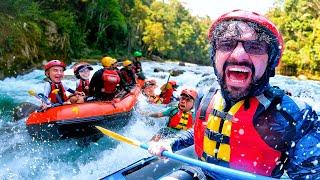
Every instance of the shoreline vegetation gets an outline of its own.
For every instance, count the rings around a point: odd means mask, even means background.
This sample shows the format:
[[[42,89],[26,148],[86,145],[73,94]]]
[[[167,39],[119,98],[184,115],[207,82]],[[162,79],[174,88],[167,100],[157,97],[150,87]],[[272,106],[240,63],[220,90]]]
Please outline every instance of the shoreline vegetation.
[[[0,41],[0,80],[5,78],[24,74],[33,70],[42,68],[43,63],[52,59],[59,59],[69,64],[79,59],[82,61],[95,62],[105,55],[115,57],[120,61],[126,58],[132,59],[132,53],[136,50],[142,51],[145,58],[157,61],[172,59],[202,65],[210,65],[209,48],[207,40],[207,30],[213,20],[208,17],[195,17],[177,0],[170,0],[166,2],[153,0],[134,0],[60,1],[34,0],[9,0],[0,2]],[[320,1],[297,0],[295,1],[276,1],[275,5],[266,14],[277,26],[283,35],[286,46],[281,63],[277,69],[277,74],[305,79],[320,80],[320,13]]]

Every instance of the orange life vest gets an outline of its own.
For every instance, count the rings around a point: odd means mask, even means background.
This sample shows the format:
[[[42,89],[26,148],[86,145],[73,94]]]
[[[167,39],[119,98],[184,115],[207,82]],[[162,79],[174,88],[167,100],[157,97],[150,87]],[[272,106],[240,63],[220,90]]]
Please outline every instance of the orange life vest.
[[[84,92],[87,96],[89,92],[89,89],[85,89],[85,87],[89,87],[90,82],[88,81],[90,80],[86,80],[80,79],[79,82],[78,87],[77,85],[76,91],[80,92]]]
[[[107,93],[110,94],[115,92],[118,85],[119,85],[120,81],[121,80],[119,75],[117,71],[116,70],[112,70],[106,69],[103,73],[102,78],[104,82],[104,88],[102,89],[103,93]]]
[[[192,113],[190,112],[184,112],[180,110],[178,110],[178,111],[175,115],[171,117],[167,126],[175,129],[179,129],[186,130],[192,127],[193,122],[192,117]]]
[[[61,82],[60,83],[56,83],[50,82],[49,81],[51,89],[48,97],[51,102],[54,103],[61,103],[58,100],[57,96],[61,97],[60,98],[63,102],[67,101],[68,98],[67,98],[65,89],[64,88]],[[59,89],[58,93],[56,95],[53,90],[56,90],[54,89]]]
[[[220,91],[213,93],[210,98],[206,98],[209,102],[201,104],[197,113],[194,131],[195,150],[199,159],[212,163],[232,168],[266,176],[271,176],[273,170],[276,166],[281,156],[281,152],[274,149],[266,144],[256,130],[253,123],[253,118],[258,108],[266,107],[267,108],[270,104],[261,104],[262,101],[260,97],[253,97],[249,99],[249,109],[244,109],[244,100],[241,101],[232,106],[228,112],[223,111],[225,103]]]

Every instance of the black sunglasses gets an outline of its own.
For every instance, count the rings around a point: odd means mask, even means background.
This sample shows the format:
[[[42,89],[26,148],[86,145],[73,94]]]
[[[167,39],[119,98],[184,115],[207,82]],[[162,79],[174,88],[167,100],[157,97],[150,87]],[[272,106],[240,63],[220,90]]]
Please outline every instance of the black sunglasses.
[[[228,39],[222,39],[216,41],[216,49],[222,51],[226,52],[230,52],[234,50],[237,46],[239,42],[241,42],[244,49],[248,54],[258,55],[262,55],[268,53],[268,43],[264,41],[252,40],[246,40]]]
[[[180,100],[183,100],[188,101],[188,102],[193,100],[193,98],[185,94],[182,94],[180,98]]]

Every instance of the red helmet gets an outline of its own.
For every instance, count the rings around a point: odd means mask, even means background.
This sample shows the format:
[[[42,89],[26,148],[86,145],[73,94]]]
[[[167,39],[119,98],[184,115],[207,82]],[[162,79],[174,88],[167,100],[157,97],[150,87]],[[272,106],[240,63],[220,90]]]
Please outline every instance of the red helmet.
[[[180,95],[184,95],[183,94],[191,97],[195,100],[197,98],[197,94],[196,90],[190,89],[184,89],[181,93]]]
[[[170,85],[174,88],[172,89],[177,89],[178,87],[177,83],[175,83],[177,82],[172,80],[168,82],[170,84],[172,84]]]
[[[243,20],[253,22],[258,24],[266,28],[271,31],[272,34],[274,35],[278,42],[278,49],[276,58],[272,61],[271,67],[275,68],[279,63],[284,49],[284,45],[282,36],[274,24],[269,20],[263,16],[255,12],[250,12],[241,10],[237,9],[239,10],[234,10],[225,14],[221,16],[215,21],[214,21],[209,30],[208,36],[210,44],[211,42],[212,44],[213,33],[215,29],[221,22],[229,20]]]
[[[66,68],[65,62],[64,64],[62,61],[58,60],[52,60],[50,61],[44,65],[44,70],[47,71],[49,69],[54,66],[58,66],[63,67],[64,71]]]

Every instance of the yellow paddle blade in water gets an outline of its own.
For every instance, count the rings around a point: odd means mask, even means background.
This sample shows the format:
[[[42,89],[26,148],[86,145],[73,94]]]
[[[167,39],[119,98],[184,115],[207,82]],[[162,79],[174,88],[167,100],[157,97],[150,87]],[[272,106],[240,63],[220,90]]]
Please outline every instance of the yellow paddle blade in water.
[[[130,144],[134,146],[140,146],[141,143],[138,141],[128,138],[114,132],[104,128],[100,126],[94,126],[99,130],[103,133],[103,134],[108,136],[119,141],[124,142]]]
[[[37,93],[33,90],[28,90],[28,94],[32,96],[35,96],[36,94]]]

